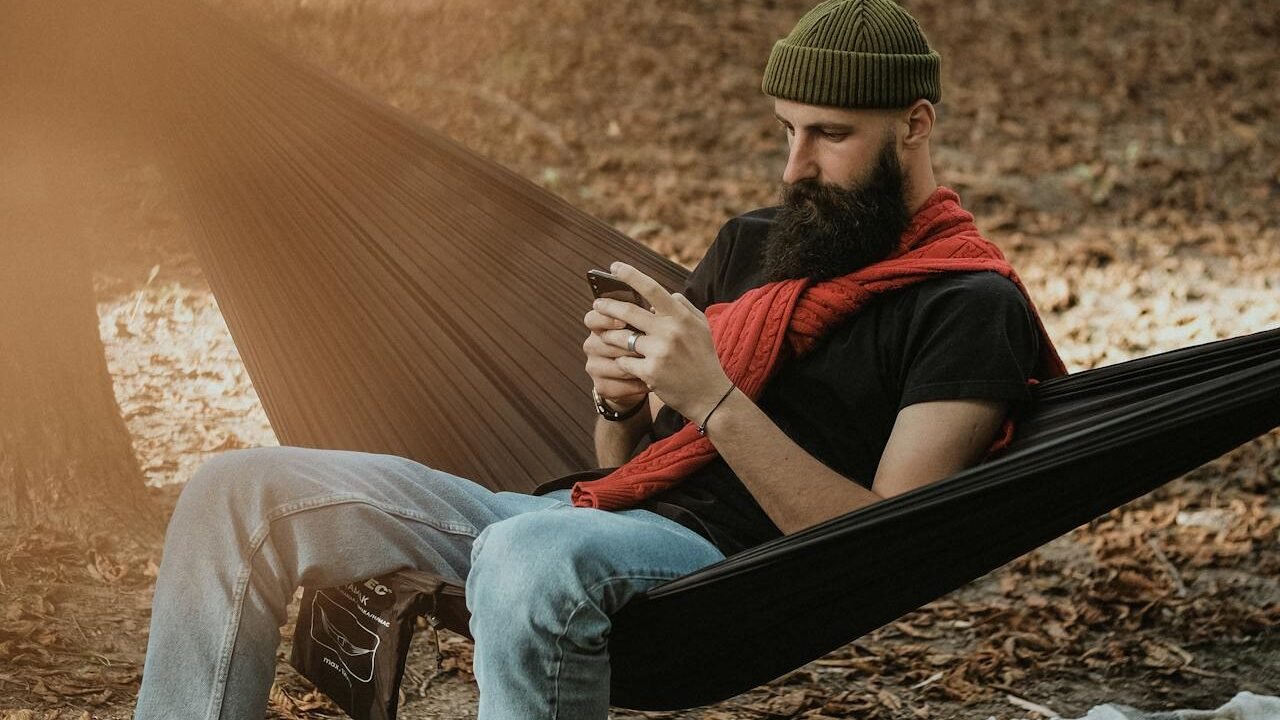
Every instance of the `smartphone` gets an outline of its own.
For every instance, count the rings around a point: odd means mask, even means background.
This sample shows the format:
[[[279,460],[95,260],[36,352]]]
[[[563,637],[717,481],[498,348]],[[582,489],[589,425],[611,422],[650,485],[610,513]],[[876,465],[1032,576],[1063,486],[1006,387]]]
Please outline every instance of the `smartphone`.
[[[608,298],[632,303],[648,310],[648,305],[641,294],[632,287],[606,271],[595,269],[591,269],[586,272],[593,294],[597,298]]]
[[[644,309],[649,309],[648,304],[640,293],[620,279],[608,272],[596,269],[589,269],[586,274],[593,294],[596,298],[608,298],[632,303]],[[634,331],[638,330],[627,323],[626,328]]]

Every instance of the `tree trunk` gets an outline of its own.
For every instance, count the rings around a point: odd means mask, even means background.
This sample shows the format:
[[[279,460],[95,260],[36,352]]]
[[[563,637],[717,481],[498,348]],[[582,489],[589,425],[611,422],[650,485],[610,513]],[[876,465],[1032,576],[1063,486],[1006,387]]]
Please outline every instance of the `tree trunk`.
[[[140,539],[156,539],[161,521],[147,501],[143,478],[115,397],[101,342],[79,211],[87,205],[90,183],[110,180],[90,173],[85,160],[94,152],[83,113],[71,112],[74,85],[51,80],[66,76],[66,55],[53,45],[52,25],[36,12],[41,3],[9,6],[0,51],[5,76],[0,78],[0,526],[22,526],[42,522],[87,536],[90,532],[114,528]]]
[[[13,212],[0,212],[0,347],[0,525],[46,522],[86,536],[90,531],[122,525],[135,537],[155,539],[158,521],[147,500],[142,475],[114,394],[98,329],[98,320],[89,271],[73,236],[61,235],[63,222],[41,223]],[[0,200],[11,211],[14,198],[8,194]]]

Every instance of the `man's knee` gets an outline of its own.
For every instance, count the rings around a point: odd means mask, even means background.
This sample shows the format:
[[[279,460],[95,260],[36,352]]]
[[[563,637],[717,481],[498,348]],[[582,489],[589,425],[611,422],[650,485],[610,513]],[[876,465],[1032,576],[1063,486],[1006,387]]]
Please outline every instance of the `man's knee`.
[[[584,510],[557,509],[529,512],[494,523],[481,532],[472,548],[471,567],[466,583],[468,606],[472,614],[472,631],[478,643],[494,641],[521,653],[521,638],[533,648],[550,639],[567,641],[582,650],[600,650],[606,647],[610,616],[639,593],[668,579],[661,568],[635,570],[627,552],[617,546],[636,541],[631,527],[623,523],[605,526],[591,521]]]
[[[571,510],[544,510],[520,514],[491,524],[480,533],[472,547],[468,593],[486,597],[488,603],[499,606],[512,602],[525,601],[533,597],[564,600],[571,596],[581,596],[600,560],[592,551],[592,542]]]
[[[285,449],[274,446],[234,450],[217,455],[203,463],[187,482],[180,495],[177,507],[190,506],[206,511],[219,507],[225,507],[227,500],[247,499],[247,492],[261,487],[263,482],[274,477],[282,477],[287,466],[287,458],[282,456]]]
[[[282,446],[234,450],[211,458],[198,469],[181,492],[170,525],[233,524],[243,532],[251,532],[285,509],[337,498],[365,499],[372,503],[431,513],[436,521],[460,527],[471,527],[470,521],[448,505],[462,498],[457,485],[468,481],[426,468],[405,458],[390,455]],[[419,492],[408,492],[410,485]]]
[[[213,457],[200,466],[182,489],[170,524],[235,523],[248,526],[260,523],[273,508],[315,493],[314,484],[324,460],[322,451],[290,447],[259,447],[229,451]]]

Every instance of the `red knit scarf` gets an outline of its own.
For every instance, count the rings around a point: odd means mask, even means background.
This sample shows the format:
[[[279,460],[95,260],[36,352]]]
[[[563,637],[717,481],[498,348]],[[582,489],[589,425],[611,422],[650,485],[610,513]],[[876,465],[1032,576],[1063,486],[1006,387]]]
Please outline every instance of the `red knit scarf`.
[[[940,186],[912,218],[893,257],[845,275],[818,283],[811,279],[793,279],[769,283],[746,292],[732,303],[718,303],[707,307],[706,314],[719,360],[729,378],[752,400],[759,398],[772,375],[784,361],[808,352],[826,332],[877,296],[950,273],[994,271],[1011,280],[1027,300],[1040,334],[1040,356],[1030,382],[1065,374],[1065,369],[1023,284],[997,247],[979,235],[971,214],[961,208],[956,192]],[[571,500],[575,506],[615,510],[630,507],[658,492],[671,487],[719,455],[709,438],[700,435],[691,421],[676,433],[655,443],[604,478],[574,484]],[[1013,423],[1009,419],[991,451],[1002,449],[1012,438]]]

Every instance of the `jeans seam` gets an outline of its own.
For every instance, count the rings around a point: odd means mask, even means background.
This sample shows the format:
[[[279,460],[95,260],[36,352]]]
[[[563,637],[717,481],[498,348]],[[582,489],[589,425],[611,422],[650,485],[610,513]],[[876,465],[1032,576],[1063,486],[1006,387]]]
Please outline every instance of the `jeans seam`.
[[[297,512],[322,506],[328,506],[342,502],[364,503],[375,507],[387,513],[419,521],[441,531],[456,534],[474,535],[478,532],[472,525],[443,521],[426,514],[401,508],[358,493],[335,493],[297,501],[277,507],[267,516],[267,524],[277,519]]]
[[[560,706],[560,687],[559,683],[565,654],[562,645],[562,641],[567,634],[571,623],[580,610],[591,602],[590,593],[606,584],[622,580],[655,580],[659,581],[675,579],[681,575],[662,574],[658,575],[646,574],[633,574],[629,575],[615,575],[598,581],[585,589],[588,599],[579,602],[570,612],[566,619],[562,630],[557,637],[555,646],[558,654],[553,684],[552,711],[552,720],[559,718]]]
[[[233,611],[224,633],[218,668],[215,678],[215,691],[205,720],[216,720],[220,718],[225,697],[225,688],[229,674],[230,660],[237,639],[248,582],[252,574],[252,563],[262,545],[269,536],[272,524],[277,520],[309,510],[345,504],[361,503],[375,507],[384,512],[426,524],[439,531],[459,535],[469,535],[474,539],[478,533],[474,527],[453,523],[436,521],[420,514],[386,505],[368,497],[352,493],[341,493],[320,496],[282,505],[272,510],[261,525],[250,536],[249,550],[237,576],[233,597]]]

